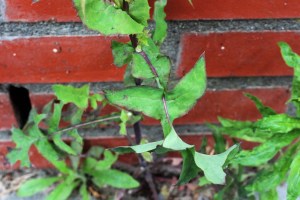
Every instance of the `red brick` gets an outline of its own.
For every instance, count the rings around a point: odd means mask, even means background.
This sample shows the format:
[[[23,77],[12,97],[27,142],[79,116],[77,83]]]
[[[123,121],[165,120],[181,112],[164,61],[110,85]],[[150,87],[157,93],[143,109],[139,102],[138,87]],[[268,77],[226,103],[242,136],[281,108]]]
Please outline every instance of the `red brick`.
[[[271,107],[280,113],[285,112],[286,106],[285,102],[290,98],[290,94],[287,88],[255,88],[257,89],[228,90],[212,91],[208,90],[191,111],[186,115],[174,121],[176,125],[195,124],[202,124],[208,122],[218,122],[216,117],[220,116],[237,120],[255,120],[261,117],[260,115],[252,102],[248,98],[243,95],[243,93],[250,93],[259,97],[266,105]],[[7,96],[3,95],[0,95],[0,112],[5,114],[0,116],[0,130],[10,129],[12,125],[16,124]],[[44,105],[52,99],[53,95],[37,94],[31,94],[32,105],[40,111]],[[159,125],[158,121],[146,117],[142,124],[149,125]],[[102,114],[108,114],[117,110],[112,107],[108,106],[104,109]]]
[[[79,21],[79,19],[74,8],[71,0],[61,0],[57,1],[53,0],[48,0],[46,1],[42,0],[35,3],[31,0],[6,0],[6,19],[9,21],[24,21],[28,22],[45,21],[52,20],[60,22],[75,21]]]
[[[276,111],[280,113],[285,112],[286,106],[286,102],[290,96],[289,90],[286,88],[255,88],[257,89],[228,90],[212,91],[210,90],[206,91],[205,95],[199,100],[195,106],[189,113],[182,117],[175,120],[175,125],[196,124],[201,124],[209,122],[213,122],[214,123],[218,122],[217,117],[219,116],[232,119],[239,120],[249,120],[253,121],[261,117],[254,104],[248,98],[244,96],[244,93],[250,93],[260,98],[265,105],[272,107]],[[160,123],[150,118],[146,118],[145,124],[151,125]]]
[[[14,125],[16,125],[16,120],[13,113],[13,109],[11,105],[10,104],[8,95],[4,94],[0,94],[0,114],[1,112],[0,119],[0,131],[9,129]]]
[[[249,120],[253,121],[261,117],[254,104],[248,98],[244,96],[244,93],[249,93],[254,95],[261,99],[264,104],[271,107],[276,111],[280,113],[285,112],[286,107],[286,103],[290,96],[289,90],[286,88],[272,88],[268,89],[264,88],[265,89],[252,89],[234,90],[212,91],[207,91],[205,95],[198,102],[188,115],[178,119],[175,123],[182,124],[204,123],[207,122],[217,122],[217,116],[238,120]]]
[[[281,76],[292,75],[292,69],[285,64],[281,56],[279,48],[277,44],[280,41],[284,41],[290,44],[296,52],[300,53],[300,36],[299,32],[254,32],[250,33],[236,32],[229,32],[225,33],[190,34],[182,35],[181,44],[182,52],[177,73],[181,76],[187,72],[195,63],[201,54],[205,51],[205,55],[207,64],[207,72],[209,77],[222,77],[255,76]]]
[[[225,1],[219,0],[201,1],[197,0],[193,1],[193,7],[189,4],[187,0],[169,0],[166,10],[168,19],[171,20],[186,20],[209,19],[252,19],[275,18],[299,18],[300,16],[299,12],[300,8],[299,2],[295,0],[284,1],[280,0],[275,0],[271,2],[267,1],[249,0],[247,2],[236,0],[229,0]],[[56,0],[39,1],[36,3],[32,3],[32,0],[6,0],[6,17],[8,21],[42,21],[53,20],[61,22],[62,21],[78,21],[78,18],[72,4],[72,0],[66,0],[54,1]],[[151,7],[153,7],[154,0],[150,0]]]
[[[46,83],[69,82],[92,82],[115,81],[121,81],[123,78],[124,68],[120,69],[113,65],[113,59],[110,47],[111,40],[114,39],[126,41],[126,38],[94,36],[65,36],[60,37],[51,37],[29,38],[6,40],[0,41],[0,83]]]

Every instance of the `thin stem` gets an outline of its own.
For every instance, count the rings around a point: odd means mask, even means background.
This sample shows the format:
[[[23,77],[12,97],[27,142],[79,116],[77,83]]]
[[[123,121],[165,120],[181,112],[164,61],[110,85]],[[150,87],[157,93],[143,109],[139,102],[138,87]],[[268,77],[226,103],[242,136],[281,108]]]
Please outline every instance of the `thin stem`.
[[[170,116],[168,110],[167,103],[165,97],[165,95],[163,95],[162,99],[164,107],[164,109],[168,122],[170,125],[171,127],[172,124],[170,118]]]
[[[67,132],[72,130],[80,128],[86,126],[102,122],[118,119],[120,119],[120,116],[113,116],[111,117],[110,117],[99,119],[94,120],[86,122],[85,122],[71,126],[57,131],[50,134],[55,134]]]
[[[152,193],[153,197],[154,200],[158,200],[158,194],[156,189],[155,186],[152,174],[148,167],[146,162],[141,155],[138,155],[139,162],[141,166],[145,169],[145,179],[149,186]],[[140,144],[142,136],[140,122],[138,121],[133,125],[136,143],[136,144]],[[138,40],[136,35],[134,34],[130,34],[132,35],[129,35],[132,45],[135,50],[138,45]],[[127,11],[128,13],[129,6],[128,2],[124,0],[123,1],[123,10]],[[142,80],[140,79],[134,78],[136,86],[140,86],[142,84]],[[134,115],[138,115],[140,113],[134,112],[133,113]]]
[[[145,60],[149,66],[152,72],[157,79],[159,76],[155,67],[154,67],[146,53],[143,51],[139,52],[139,53]]]

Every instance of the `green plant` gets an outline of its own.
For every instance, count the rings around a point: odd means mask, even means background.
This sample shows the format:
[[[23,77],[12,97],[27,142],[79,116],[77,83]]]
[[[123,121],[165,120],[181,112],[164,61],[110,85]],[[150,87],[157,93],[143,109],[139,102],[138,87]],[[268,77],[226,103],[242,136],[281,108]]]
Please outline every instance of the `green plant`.
[[[112,1],[96,0],[74,0],[74,4],[83,23],[89,28],[105,35],[121,34],[129,36],[130,42],[124,43],[113,41],[111,46],[115,65],[119,67],[127,65],[124,77],[124,89],[116,90],[104,90],[99,94],[89,95],[88,85],[81,88],[74,88],[70,86],[54,85],[53,89],[58,101],[53,102],[54,107],[51,115],[51,103],[45,108],[44,114],[31,113],[31,117],[27,125],[23,130],[17,129],[12,130],[16,148],[7,156],[12,164],[19,160],[22,166],[29,166],[28,150],[31,145],[36,146],[40,153],[56,167],[63,174],[70,176],[75,172],[69,169],[63,160],[60,160],[61,150],[66,155],[78,156],[80,152],[62,141],[62,134],[65,133],[75,141],[82,146],[82,138],[78,133],[77,128],[105,121],[114,120],[119,121],[122,134],[127,134],[126,125],[132,123],[135,131],[135,145],[115,148],[112,150],[117,153],[135,153],[145,155],[146,152],[154,152],[158,154],[174,151],[180,152],[183,158],[183,165],[178,184],[184,184],[197,176],[202,170],[207,180],[215,184],[225,184],[225,174],[223,170],[228,156],[235,154],[238,149],[237,144],[216,155],[209,155],[197,152],[194,146],[186,143],[179,137],[173,126],[173,121],[187,113],[204,93],[206,86],[206,77],[204,55],[199,59],[192,70],[188,73],[172,88],[168,87],[171,65],[170,59],[159,51],[167,33],[167,24],[165,20],[164,8],[167,4],[167,0],[156,0],[154,8],[154,15],[155,27],[153,31],[147,26],[150,18],[148,0],[116,0]],[[141,134],[139,121],[143,114],[161,121],[163,140],[141,144]],[[81,123],[83,112],[90,106],[95,110],[100,101],[102,106],[109,104],[122,111],[118,114]],[[73,126],[59,131],[59,125],[62,118],[62,108],[68,103],[72,103],[76,106],[67,117]],[[146,179],[152,190],[154,199],[158,198],[155,190],[150,172],[146,170]],[[138,156],[142,166],[147,165],[143,156]],[[43,133],[40,128],[41,123],[47,126]],[[70,181],[73,187],[77,187],[74,181]],[[47,140],[53,140],[53,144]]]
[[[278,114],[271,108],[266,106],[256,97],[250,94],[244,95],[253,101],[261,114],[262,118],[254,122],[246,121],[236,121],[219,117],[221,127],[215,129],[231,137],[242,139],[248,141],[261,143],[260,145],[251,150],[244,150],[238,153],[230,162],[236,166],[243,167],[254,167],[260,172],[256,175],[244,180],[243,185],[245,194],[249,197],[255,193],[259,193],[261,199],[278,199],[276,187],[286,180],[288,185],[287,194],[287,200],[293,200],[300,196],[300,144],[299,140],[300,130],[300,104],[299,100],[300,94],[300,56],[293,52],[287,43],[280,42],[279,44],[283,58],[287,65],[294,69],[294,74],[291,92],[292,92],[290,102],[292,102],[296,109],[296,116],[290,116],[286,114]]]
[[[38,114],[34,108],[31,112],[29,119],[23,130],[16,128],[12,128],[12,136],[13,140],[16,144],[16,148],[11,151],[7,156],[10,162],[14,163],[19,160],[21,161],[21,166],[30,167],[30,162],[28,152],[30,147],[34,145],[43,156],[59,171],[61,175],[57,177],[49,177],[30,180],[21,186],[17,194],[20,196],[30,196],[45,189],[50,186],[56,183],[56,187],[49,195],[46,199],[67,199],[73,190],[79,187],[79,189],[82,199],[89,199],[89,195],[87,190],[89,181],[100,188],[107,185],[117,188],[134,188],[139,186],[138,182],[128,174],[115,169],[111,169],[112,164],[116,162],[118,156],[109,151],[99,147],[93,147],[86,153],[83,152],[83,139],[79,134],[77,128],[92,124],[116,120],[120,121],[120,113],[113,113],[112,115],[99,118],[86,122],[81,123],[82,116],[89,103],[93,109],[99,108],[95,101],[103,99],[100,94],[89,95],[89,87],[86,85],[81,88],[73,88],[69,86],[54,85],[53,89],[58,99],[47,104],[44,108],[42,114]],[[60,122],[62,121],[63,106],[67,107],[66,113],[73,112],[63,121],[68,122],[72,125],[63,129],[59,129]],[[63,135],[67,136],[70,142],[70,146],[62,140]],[[65,161],[68,158],[71,162],[71,166],[68,166]],[[42,124],[47,128],[42,129],[38,126]],[[85,159],[80,163],[81,158]]]

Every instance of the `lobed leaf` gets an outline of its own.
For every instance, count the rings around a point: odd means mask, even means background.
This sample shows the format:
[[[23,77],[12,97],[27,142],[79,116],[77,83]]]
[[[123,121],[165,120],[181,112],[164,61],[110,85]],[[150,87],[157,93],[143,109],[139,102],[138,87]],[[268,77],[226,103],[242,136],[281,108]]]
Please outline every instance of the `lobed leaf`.
[[[293,130],[298,129],[300,128],[300,119],[289,117],[288,115],[284,114],[280,114],[276,115],[273,115],[269,116],[257,121],[255,124],[256,129],[257,131],[275,133],[287,133]]]
[[[269,132],[268,133],[256,130],[253,122],[245,121],[237,121],[218,117],[220,124],[221,122],[222,127],[218,128],[220,132],[221,132],[232,137],[242,139],[247,141],[256,142],[261,142],[261,143],[266,141],[271,137],[273,136],[273,133]]]
[[[99,32],[105,35],[118,34],[133,34],[142,33],[145,26],[139,22],[135,20],[125,11],[117,7],[115,7],[108,2],[101,0],[84,0],[86,1],[78,0],[73,0],[74,3],[80,17],[83,22],[88,28]],[[138,21],[144,20],[145,15],[137,18]],[[145,13],[146,7],[141,9],[141,13]],[[142,3],[137,3],[138,8]],[[131,15],[135,17],[135,14]]]
[[[165,20],[166,14],[164,11],[165,6],[167,5],[167,0],[156,0],[154,6],[154,11],[153,18],[155,22],[155,29],[153,35],[153,40],[156,44],[161,45],[163,42],[167,34],[167,24]]]
[[[279,42],[278,44],[280,48],[281,52],[281,53],[286,64],[291,67],[294,68],[294,75],[292,85],[292,92],[291,99],[295,99],[300,98],[300,56],[294,52],[293,52],[291,48],[288,44],[283,42]],[[294,102],[294,104],[296,108],[297,116],[300,117],[300,103],[298,102]]]
[[[53,184],[61,179],[61,177],[48,177],[46,178],[41,178],[33,179],[29,180],[22,184],[20,188],[18,189],[17,194],[20,197],[26,197],[31,196],[35,194],[44,190],[49,187]]]
[[[10,152],[6,156],[11,164],[13,164],[20,160],[22,168],[23,167],[28,167],[30,166],[30,162],[28,152],[31,146],[37,139],[37,138],[30,136],[26,136],[21,129],[14,128],[13,127],[11,131],[12,133],[12,139],[16,145],[16,147]]]
[[[85,85],[80,88],[75,88],[71,86],[57,85],[53,85],[52,88],[57,98],[65,104],[69,103],[73,103],[78,107],[82,109],[84,109],[88,107],[89,93],[89,86],[87,85]]]
[[[244,150],[242,151],[237,155],[233,158],[232,163],[239,164],[245,166],[259,166],[267,162],[274,157],[279,150],[284,147],[290,144],[293,140],[299,136],[300,135],[294,132],[292,132],[288,134],[284,134],[276,135],[272,137],[264,143],[256,147],[252,150]]]
[[[209,181],[215,184],[224,184],[225,182],[225,177],[226,175],[223,170],[223,165],[224,165],[227,158],[232,151],[238,147],[238,145],[234,145],[228,149],[224,152],[220,154],[214,155],[208,155],[195,152],[194,155],[195,162],[198,167],[202,170],[203,170],[204,174],[208,181]]]
[[[293,155],[294,155],[297,149],[297,145],[294,145],[286,151],[283,155],[281,155],[279,159],[267,169],[263,169],[258,175],[256,175],[249,185],[246,186],[246,190],[256,192],[266,193],[266,192],[275,188],[284,181],[285,178],[293,159]]]
[[[256,106],[259,111],[263,117],[266,117],[271,115],[275,115],[276,113],[273,109],[267,106],[263,105],[263,104],[260,99],[248,93],[246,93],[245,96],[249,98],[249,99],[253,101],[253,102]]]

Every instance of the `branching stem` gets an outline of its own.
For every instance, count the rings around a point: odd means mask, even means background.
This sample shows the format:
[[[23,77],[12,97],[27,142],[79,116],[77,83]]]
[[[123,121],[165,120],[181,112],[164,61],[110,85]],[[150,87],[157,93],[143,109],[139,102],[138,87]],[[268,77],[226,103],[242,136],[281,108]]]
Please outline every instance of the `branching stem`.
[[[111,116],[113,117],[109,117],[100,119],[93,120],[91,121],[85,122],[78,124],[62,129],[59,130],[55,132],[51,133],[52,134],[57,134],[66,132],[76,129],[86,126],[102,122],[118,119],[120,119],[120,116]]]

